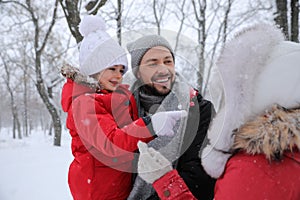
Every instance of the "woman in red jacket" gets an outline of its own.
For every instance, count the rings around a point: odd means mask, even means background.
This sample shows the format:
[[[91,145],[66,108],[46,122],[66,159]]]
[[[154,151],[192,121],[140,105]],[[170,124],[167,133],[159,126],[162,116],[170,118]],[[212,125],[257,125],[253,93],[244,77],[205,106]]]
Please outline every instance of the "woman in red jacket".
[[[132,161],[134,157],[134,153],[137,149],[137,142],[140,140],[146,142],[153,140],[157,136],[167,134],[172,135],[172,130],[174,122],[181,117],[181,112],[165,112],[150,117],[138,118],[135,102],[130,93],[125,85],[121,85],[122,77],[127,69],[127,60],[125,51],[105,32],[103,20],[95,16],[88,16],[81,21],[80,30],[84,38],[81,44],[79,53],[80,67],[77,69],[67,65],[62,68],[62,74],[68,78],[62,90],[62,98],[61,102],[63,110],[68,113],[66,124],[72,137],[72,151],[74,159],[70,166],[68,179],[69,185],[72,195],[75,200],[105,200],[109,199],[122,200],[126,199],[130,192],[132,187]],[[162,116],[169,121],[160,126]]]
[[[257,25],[242,32],[225,46],[217,66],[224,82],[224,88],[226,93],[225,104],[217,114],[209,131],[210,145],[203,150],[202,157],[202,164],[205,170],[212,176],[218,179],[216,183],[214,200],[254,200],[265,199],[280,200],[284,199],[293,200],[300,200],[300,104],[300,65],[300,44],[285,41],[280,29],[267,25]],[[141,177],[146,181],[152,184],[161,199],[180,199],[184,200],[195,199],[177,172],[163,156],[153,149],[147,147],[143,142],[138,144],[141,153],[138,168]]]
[[[299,146],[300,130],[299,125],[293,123],[299,120],[300,112],[300,107],[296,109],[286,109],[275,105],[271,110],[242,126],[240,130],[235,133],[235,143],[233,149],[239,151],[228,160],[223,175],[217,180],[215,188],[215,200],[258,200],[263,199],[280,200],[284,199],[289,200],[296,200],[300,199],[300,144]],[[192,194],[176,170],[172,170],[170,163],[160,154],[153,149],[149,149],[143,142],[138,144],[140,151],[139,172],[141,177],[148,182],[153,184],[153,186],[162,200],[189,200],[196,199]],[[270,159],[266,159],[266,156],[270,156]],[[148,172],[153,170],[153,174]],[[142,172],[147,171],[147,173]]]

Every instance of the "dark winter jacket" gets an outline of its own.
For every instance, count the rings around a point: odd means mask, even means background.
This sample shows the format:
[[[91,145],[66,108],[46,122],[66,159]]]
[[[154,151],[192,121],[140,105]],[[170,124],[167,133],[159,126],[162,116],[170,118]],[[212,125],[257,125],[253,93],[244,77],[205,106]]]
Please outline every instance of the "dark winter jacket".
[[[201,164],[201,161],[199,157],[199,153],[203,144],[203,142],[206,136],[209,125],[211,120],[213,109],[212,103],[202,98],[202,96],[195,90],[189,87],[190,91],[187,91],[187,94],[190,94],[190,102],[187,122],[183,137],[183,141],[181,141],[181,156],[173,164],[184,181],[187,185],[190,191],[198,198],[209,200],[209,199],[213,199],[213,195],[215,183],[215,179],[211,178],[204,170]],[[136,101],[140,111],[143,109],[139,102],[139,96],[135,95]],[[147,200],[159,199],[157,195],[154,190],[154,194]],[[176,96],[180,96],[181,94],[176,93]],[[135,94],[139,94],[138,89]],[[143,113],[139,112],[142,117]],[[139,198],[144,199],[144,198],[139,196]],[[161,152],[166,154],[168,152]]]
[[[235,134],[234,146],[231,149],[238,152],[230,158],[227,163],[223,174],[217,181],[215,189],[215,200],[238,200],[242,199],[247,200],[267,199],[278,200],[286,199],[291,200],[300,200],[300,142],[300,129],[299,125],[300,109],[287,110],[276,105],[271,111],[243,125]],[[179,176],[176,170],[173,170],[152,184],[162,199],[175,200],[181,199],[183,200],[196,199]]]
[[[133,153],[137,148],[137,143],[139,140],[149,142],[154,138],[153,135],[146,126],[145,122],[142,118],[138,119],[135,102],[130,93],[125,86],[121,85],[113,94],[103,90],[95,92],[95,87],[77,80],[77,84],[69,78],[75,79],[71,76],[67,76],[68,78],[62,90],[62,98],[61,102],[63,110],[68,113],[66,124],[72,137],[72,152],[74,159],[69,168],[69,186],[74,199],[77,200],[101,200],[114,199],[123,200],[127,198],[132,187],[131,175],[132,171],[132,161],[134,157]]]
[[[199,153],[201,149],[205,146],[204,142],[214,109],[211,103],[203,98],[200,94],[197,94],[196,98],[192,99],[192,101],[195,106],[190,107],[190,111],[188,116],[187,126],[183,143],[183,146],[186,146],[186,143],[190,143],[192,139],[192,142],[187,149],[179,159],[176,168],[179,174],[187,185],[194,196],[200,199],[212,200],[214,195],[214,188],[216,180],[211,177],[206,173],[201,164],[201,158],[199,158]],[[194,139],[188,137],[197,131],[197,133]]]

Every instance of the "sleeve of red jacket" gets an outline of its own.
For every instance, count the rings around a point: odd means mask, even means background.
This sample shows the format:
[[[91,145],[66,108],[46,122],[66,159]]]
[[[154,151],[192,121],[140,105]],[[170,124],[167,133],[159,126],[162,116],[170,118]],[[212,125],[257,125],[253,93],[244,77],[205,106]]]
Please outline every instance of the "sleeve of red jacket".
[[[167,173],[159,179],[154,182],[153,186],[161,200],[197,200],[189,190],[187,186],[183,180],[179,175],[176,169],[173,170]]]
[[[96,102],[94,97],[91,95],[82,95],[76,99],[73,103],[73,116],[76,129],[78,134],[85,144],[87,147],[87,145],[97,149],[99,151],[104,155],[110,157],[116,157],[124,155],[137,150],[137,143],[139,140],[147,143],[148,142],[154,139],[154,137],[147,127],[142,118],[137,119],[139,120],[134,121],[120,129],[114,119],[111,113],[108,113],[101,101]]]

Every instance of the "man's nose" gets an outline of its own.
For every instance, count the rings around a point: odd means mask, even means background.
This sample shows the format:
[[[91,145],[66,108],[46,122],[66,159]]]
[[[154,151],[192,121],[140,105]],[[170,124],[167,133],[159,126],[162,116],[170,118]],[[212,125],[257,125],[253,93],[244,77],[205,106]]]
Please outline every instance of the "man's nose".
[[[158,69],[157,67],[157,72],[162,74],[167,73],[169,72],[168,67],[164,64],[159,64]]]

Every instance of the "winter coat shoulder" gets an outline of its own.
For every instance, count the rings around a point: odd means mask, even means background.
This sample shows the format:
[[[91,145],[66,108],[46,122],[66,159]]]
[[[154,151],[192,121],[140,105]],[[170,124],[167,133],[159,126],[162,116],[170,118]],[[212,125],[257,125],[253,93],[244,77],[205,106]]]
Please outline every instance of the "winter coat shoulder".
[[[215,197],[216,200],[234,200],[243,199],[247,200],[262,199],[280,200],[284,199],[295,200],[300,199],[300,191],[299,187],[300,181],[300,154],[299,150],[295,150],[295,152],[289,152],[285,153],[280,161],[268,161],[264,154],[250,155],[244,152],[239,153],[234,156],[227,162],[224,173],[217,181]]]

